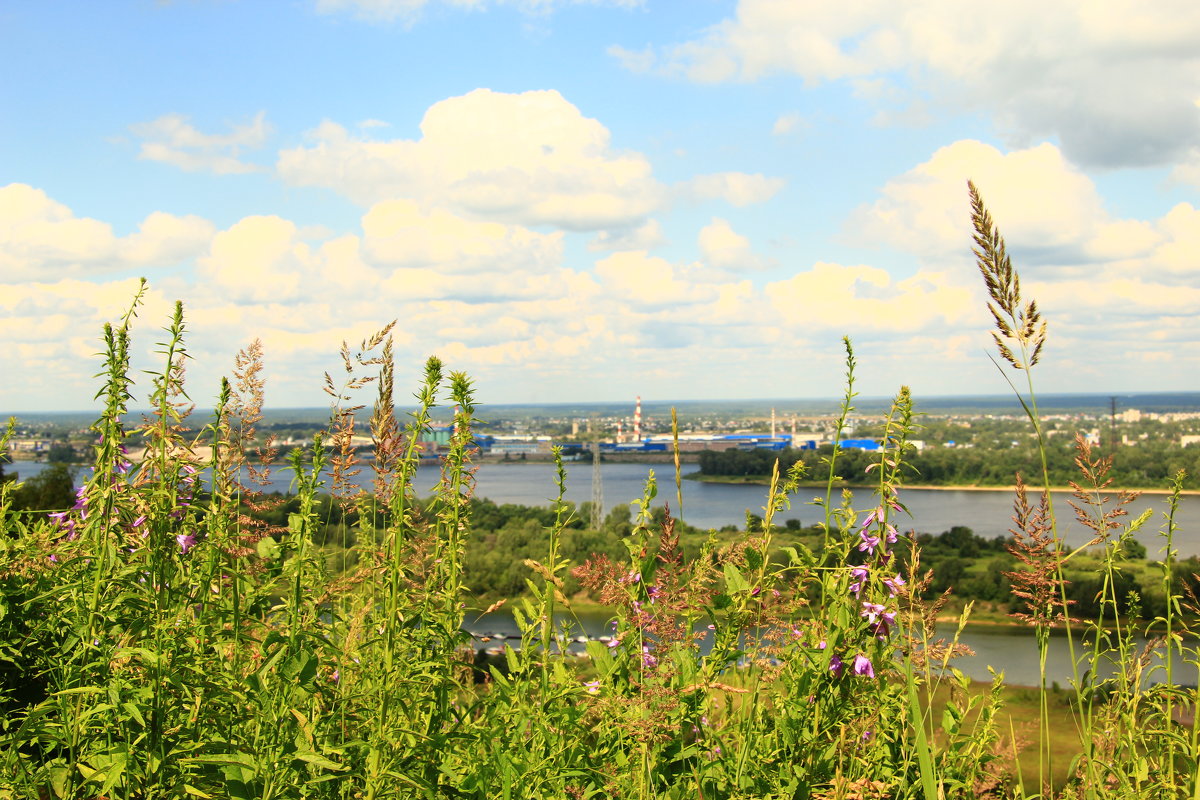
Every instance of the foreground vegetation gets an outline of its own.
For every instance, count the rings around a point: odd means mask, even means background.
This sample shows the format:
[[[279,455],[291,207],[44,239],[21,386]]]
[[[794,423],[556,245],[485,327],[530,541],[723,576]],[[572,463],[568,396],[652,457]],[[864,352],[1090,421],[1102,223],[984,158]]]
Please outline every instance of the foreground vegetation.
[[[1172,544],[1180,475],[1167,502],[1160,573],[1163,613],[1153,621],[1151,648],[1135,651],[1120,582],[1133,536],[1149,519],[1122,520],[1123,499],[1105,497],[1107,463],[1079,443],[1077,514],[1092,527],[1097,617],[1086,625],[1071,620],[1065,573],[1084,553],[1064,551],[1050,497],[1017,493],[1010,585],[1045,659],[1051,628],[1066,627],[1076,661],[1076,678],[1062,706],[1051,692],[1036,692],[1034,731],[1004,724],[1002,677],[980,693],[952,667],[958,638],[937,639],[933,625],[942,603],[918,548],[902,542],[896,529],[916,417],[908,391],[901,388],[885,426],[883,451],[865,470],[877,489],[871,508],[855,509],[833,489],[844,452],[829,452],[820,541],[780,533],[773,520],[805,473],[802,466],[773,471],[763,510],[743,536],[706,539],[694,552],[683,548],[681,525],[650,507],[659,489],[652,476],[612,551],[572,567],[572,508],[560,496],[543,525],[545,552],[525,560],[527,596],[509,603],[524,640],[497,665],[480,666],[462,626],[470,593],[472,386],[431,358],[406,425],[394,416],[390,326],[345,355],[343,384],[326,379],[333,406],[329,428],[314,443],[311,462],[293,453],[294,506],[272,527],[268,500],[238,480],[272,455],[248,452],[262,405],[261,352],[253,345],[240,355],[205,434],[216,446],[202,464],[184,437],[184,317],[177,305],[149,393],[153,414],[137,426],[150,451],[137,468],[127,461],[130,325],[139,302],[105,335],[104,400],[93,474],[64,513],[12,513],[13,485],[0,484],[0,798],[609,798],[1191,797],[1199,793],[1200,735],[1192,718],[1197,657],[1183,639],[1183,607]],[[1045,342],[1036,306],[1026,303],[991,220],[972,190],[977,250],[991,298],[1000,357],[1028,378]],[[454,434],[437,491],[423,502],[412,494],[417,442],[438,402],[456,405]],[[588,642],[586,660],[566,653],[558,612],[571,610],[567,577],[614,611],[611,642]],[[359,393],[374,388],[375,482],[369,494],[354,487],[353,419]],[[353,528],[336,571],[321,547],[331,525]],[[848,341],[844,418],[853,411],[855,359]],[[1036,438],[1043,439],[1032,388],[1021,394]],[[1032,761],[1012,759],[1022,739],[1033,742]],[[674,510],[684,515],[676,470]],[[327,487],[321,477],[328,457],[334,474]],[[1050,469],[1041,447],[1041,479]]]

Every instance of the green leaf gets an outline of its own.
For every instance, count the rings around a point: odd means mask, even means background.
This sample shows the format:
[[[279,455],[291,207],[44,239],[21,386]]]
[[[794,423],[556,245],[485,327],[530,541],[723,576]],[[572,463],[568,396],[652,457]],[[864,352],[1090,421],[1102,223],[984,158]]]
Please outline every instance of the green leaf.
[[[272,561],[277,558],[279,547],[276,541],[271,536],[266,536],[258,541],[256,545],[257,556],[265,560]]]
[[[747,592],[750,590],[750,586],[737,568],[733,564],[727,563],[724,566],[724,575],[727,589],[732,593]]]
[[[593,640],[589,640],[585,646],[588,655],[599,676],[603,678],[612,672],[615,665],[610,650],[604,643]]]
[[[743,551],[748,568],[752,570],[758,569],[763,563],[761,552],[752,548],[748,548]]]
[[[318,659],[310,652],[306,650],[301,650],[284,661],[280,667],[280,676],[286,681],[294,681],[307,692],[311,693],[316,690],[315,679],[319,664]]]
[[[345,770],[345,766],[332,761],[320,754],[315,752],[310,751],[308,752],[297,752],[292,756],[295,758],[322,768],[340,771]]]

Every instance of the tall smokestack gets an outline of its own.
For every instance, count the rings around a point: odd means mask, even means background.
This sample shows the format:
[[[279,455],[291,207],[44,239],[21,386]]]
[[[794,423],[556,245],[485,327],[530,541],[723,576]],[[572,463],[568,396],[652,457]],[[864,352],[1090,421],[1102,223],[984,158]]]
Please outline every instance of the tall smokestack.
[[[773,439],[776,435],[776,413],[775,408],[772,408],[771,413],[771,436]]]
[[[641,397],[637,395],[636,400],[634,420],[634,442],[641,442],[641,421],[642,417],[641,404]]]

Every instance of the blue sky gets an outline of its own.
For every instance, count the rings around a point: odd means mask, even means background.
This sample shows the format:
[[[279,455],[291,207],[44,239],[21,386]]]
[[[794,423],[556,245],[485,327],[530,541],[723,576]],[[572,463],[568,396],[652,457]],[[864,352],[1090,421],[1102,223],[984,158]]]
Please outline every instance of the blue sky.
[[[1041,305],[1051,330],[1038,385],[1057,392],[1196,390],[1200,328],[1200,7],[1193,2],[1008,2],[966,13],[952,0],[671,2],[532,0],[187,0],[4,4],[0,17],[0,313],[1,410],[81,409],[92,404],[101,324],[118,317],[140,275],[151,288],[134,330],[136,367],[147,368],[173,300],[184,300],[190,334],[189,394],[209,406],[236,353],[256,337],[264,342],[270,406],[323,405],[321,373],[338,369],[340,341],[357,342],[394,318],[399,383],[409,385],[430,353],[475,376],[484,402],[835,396],[840,390],[842,335],[856,342],[862,392],[888,395],[905,383],[920,395],[1001,393],[1007,386],[989,361],[988,319],[971,254],[965,180],[976,180],[1008,241],[1026,293]]]

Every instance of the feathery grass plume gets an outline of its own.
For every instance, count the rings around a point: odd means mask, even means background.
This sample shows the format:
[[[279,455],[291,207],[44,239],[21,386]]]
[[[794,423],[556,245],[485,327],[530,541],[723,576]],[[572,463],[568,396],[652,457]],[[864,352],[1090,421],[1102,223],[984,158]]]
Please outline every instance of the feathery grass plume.
[[[271,468],[278,454],[273,436],[268,436],[262,447],[254,447],[265,400],[265,380],[262,376],[263,364],[263,345],[257,338],[235,355],[232,386],[223,381],[222,395],[227,409],[218,436],[227,444],[220,457],[222,489],[227,489],[236,501],[237,538],[226,543],[226,552],[231,558],[245,559],[255,554],[258,543],[268,536],[281,536],[284,532],[283,527],[267,525],[262,516],[282,506],[283,498],[263,497],[262,487],[268,485]],[[244,504],[251,514],[243,513],[239,504]],[[242,469],[246,471],[247,481],[242,479]],[[245,568],[255,568],[251,562]]]
[[[1048,785],[1051,766],[1051,733],[1047,692],[1046,665],[1051,629],[1059,624],[1068,625],[1070,621],[1068,610],[1073,601],[1066,599],[1066,582],[1062,569],[1065,556],[1053,531],[1048,491],[1044,490],[1036,507],[1029,503],[1023,478],[1018,472],[1013,517],[1015,527],[1010,530],[1014,538],[1006,547],[1023,568],[1002,573],[1010,579],[1013,595],[1024,602],[1026,611],[1011,612],[1010,616],[1028,622],[1034,627],[1039,651],[1039,667],[1041,690],[1039,709],[1039,785]]]
[[[1048,492],[1042,490],[1037,506],[1030,504],[1025,483],[1019,472],[1016,476],[1016,494],[1013,519],[1015,527],[1010,530],[1014,539],[1005,546],[1023,568],[1003,574],[1011,580],[1013,594],[1024,602],[1026,612],[1013,612],[1010,616],[1032,624],[1040,631],[1051,628],[1066,621],[1066,608],[1072,601],[1063,602],[1060,582],[1063,557],[1056,549],[1048,513]]]
[[[261,375],[263,368],[263,346],[260,339],[256,338],[246,347],[235,355],[234,379],[237,390],[233,397],[232,412],[237,424],[236,431],[239,451],[242,455],[240,462],[246,469],[251,481],[261,486],[268,485],[271,466],[278,454],[273,433],[267,435],[262,446],[253,451],[254,458],[246,458],[247,450],[255,440],[257,432],[256,426],[261,422],[265,391],[265,380]]]
[[[1074,461],[1083,479],[1083,484],[1073,480],[1069,481],[1074,499],[1070,502],[1078,522],[1093,532],[1092,539],[1082,547],[1088,547],[1107,541],[1112,531],[1121,527],[1120,519],[1128,514],[1126,507],[1138,497],[1140,493],[1120,491],[1113,505],[1113,498],[1103,492],[1113,483],[1108,476],[1112,466],[1112,455],[1093,457],[1092,447],[1082,435],[1076,433],[1075,442],[1076,453]]]
[[[996,328],[992,335],[1002,358],[1016,369],[1026,370],[1038,363],[1046,337],[1046,324],[1042,319],[1034,300],[1022,305],[1019,277],[1013,267],[1004,242],[974,183],[968,180],[975,246],[973,250],[990,298],[987,307],[995,322]],[[1019,356],[1009,347],[1009,342],[1016,342],[1020,350]]]
[[[354,399],[356,391],[377,380],[378,376],[357,374],[362,368],[381,365],[385,359],[370,354],[386,340],[395,324],[394,320],[371,336],[361,341],[357,350],[352,353],[347,342],[343,341],[340,350],[344,374],[342,385],[336,388],[332,376],[326,371],[324,391],[332,397],[330,421],[331,446],[334,453],[330,461],[332,469],[332,494],[345,508],[362,499],[365,492],[354,479],[361,473],[360,461],[355,452],[354,438],[356,426],[356,413],[366,407]]]
[[[377,394],[370,423],[370,428],[375,455],[374,462],[375,479],[374,484],[374,496],[381,506],[388,507],[391,501],[390,493],[395,489],[395,470],[402,455],[402,437],[394,406],[394,367],[393,336],[389,333],[383,341],[383,349],[380,359],[380,373],[376,386]]]

